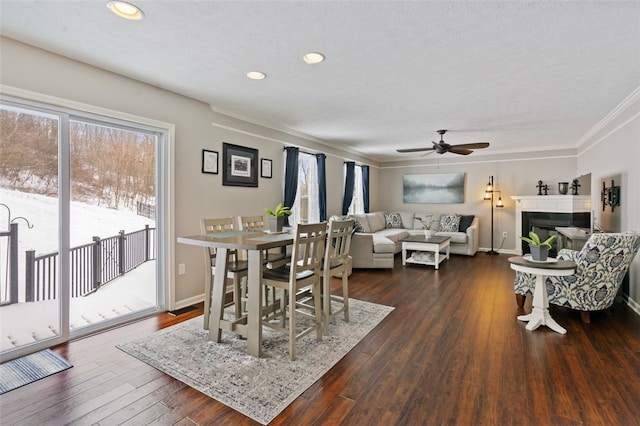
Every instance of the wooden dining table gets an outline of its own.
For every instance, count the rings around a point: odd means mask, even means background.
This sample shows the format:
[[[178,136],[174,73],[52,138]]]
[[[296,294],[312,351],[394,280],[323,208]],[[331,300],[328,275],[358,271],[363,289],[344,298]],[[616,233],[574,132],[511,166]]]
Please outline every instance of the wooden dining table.
[[[212,300],[210,305],[211,313],[209,317],[209,340],[220,343],[223,330],[232,331],[247,338],[247,351],[251,356],[261,357],[262,341],[262,280],[264,252],[269,249],[291,245],[294,241],[295,233],[291,232],[276,233],[272,234],[261,231],[230,231],[213,234],[203,234],[176,238],[178,243],[204,247],[216,248],[215,265],[207,265],[209,271],[215,267],[212,291]],[[248,267],[247,288],[248,296],[246,317],[233,320],[225,320],[223,316],[229,250],[246,250],[248,254]],[[211,273],[207,273],[204,280],[211,280]],[[205,313],[210,304],[205,299]]]

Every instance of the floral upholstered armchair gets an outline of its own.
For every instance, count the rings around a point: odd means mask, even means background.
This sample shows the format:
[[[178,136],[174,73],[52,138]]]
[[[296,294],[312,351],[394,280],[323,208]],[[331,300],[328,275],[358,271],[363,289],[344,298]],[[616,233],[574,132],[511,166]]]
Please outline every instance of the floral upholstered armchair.
[[[549,303],[582,311],[582,321],[590,323],[590,312],[609,308],[613,303],[623,279],[640,246],[640,233],[598,233],[591,235],[584,247],[579,251],[563,249],[558,253],[558,259],[570,260],[578,264],[575,273],[569,276],[547,277],[546,282]],[[514,284],[518,305],[523,307],[526,296],[531,296],[535,287],[535,275],[517,272]]]

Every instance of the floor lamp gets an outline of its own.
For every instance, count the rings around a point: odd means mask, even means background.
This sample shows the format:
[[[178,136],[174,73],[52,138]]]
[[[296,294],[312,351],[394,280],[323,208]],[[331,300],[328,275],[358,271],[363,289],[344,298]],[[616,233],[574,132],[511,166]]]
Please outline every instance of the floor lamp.
[[[504,206],[503,202],[501,198],[501,191],[494,189],[493,180],[493,176],[490,176],[487,186],[485,191],[484,200],[491,200],[491,249],[486,254],[492,255],[496,255],[499,253],[494,250],[494,194],[497,193],[499,197],[495,205],[496,208],[503,208]]]

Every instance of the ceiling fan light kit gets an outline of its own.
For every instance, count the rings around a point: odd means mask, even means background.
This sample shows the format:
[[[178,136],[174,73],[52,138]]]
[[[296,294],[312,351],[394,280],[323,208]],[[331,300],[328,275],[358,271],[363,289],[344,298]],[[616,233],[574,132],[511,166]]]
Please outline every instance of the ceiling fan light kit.
[[[432,141],[433,147],[402,149],[397,149],[397,152],[402,153],[407,153],[427,151],[435,152],[439,154],[443,154],[449,152],[461,155],[468,155],[472,153],[474,149],[481,149],[489,147],[489,142],[481,142],[464,144],[452,145],[449,144],[444,141],[443,136],[448,131],[443,129],[436,132],[440,135],[440,141],[438,142]]]

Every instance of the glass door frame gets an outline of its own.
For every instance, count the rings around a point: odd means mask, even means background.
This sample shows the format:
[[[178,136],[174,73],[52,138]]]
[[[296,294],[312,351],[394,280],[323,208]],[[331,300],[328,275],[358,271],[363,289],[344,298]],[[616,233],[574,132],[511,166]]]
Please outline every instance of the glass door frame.
[[[60,267],[58,271],[59,287],[59,311],[60,331],[59,335],[34,342],[0,354],[1,362],[51,347],[114,325],[151,315],[173,304],[174,296],[173,259],[174,255],[171,242],[173,241],[172,204],[174,187],[173,182],[173,159],[175,126],[172,124],[57,98],[0,85],[0,99],[3,103],[17,107],[58,117],[58,166],[59,256]],[[93,327],[85,327],[79,332],[70,332],[70,214],[71,189],[70,152],[70,120],[76,120],[120,126],[124,128],[155,133],[158,139],[156,151],[156,204],[157,254],[156,275],[157,303],[155,308],[121,317],[120,321],[105,321]]]

